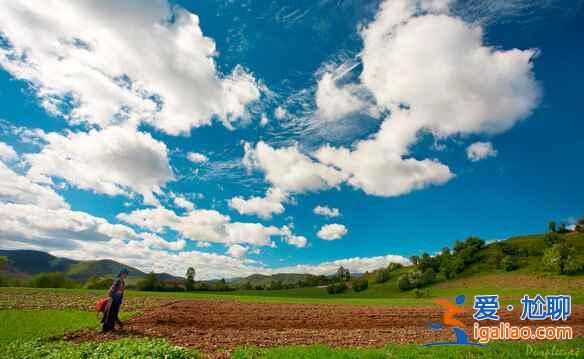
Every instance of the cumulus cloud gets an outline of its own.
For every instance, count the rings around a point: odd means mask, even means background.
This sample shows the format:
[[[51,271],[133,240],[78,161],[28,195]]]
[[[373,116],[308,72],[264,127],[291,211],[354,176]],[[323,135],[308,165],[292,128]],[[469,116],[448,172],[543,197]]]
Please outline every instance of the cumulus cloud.
[[[339,86],[336,82],[337,80],[332,72],[325,72],[318,81],[316,93],[317,116],[322,119],[327,121],[336,120],[350,114],[367,108],[367,103],[359,97],[360,86],[352,85]]]
[[[68,204],[65,201],[59,194],[49,187],[31,182],[27,177],[17,174],[0,161],[0,203],[28,204],[50,209],[69,208]]]
[[[219,74],[215,61],[217,54],[214,40],[203,35],[197,15],[177,6],[172,6],[165,0],[157,0],[147,4],[134,0],[128,2],[110,1],[50,1],[40,7],[32,0],[15,2],[3,0],[0,18],[2,36],[10,43],[0,49],[0,65],[13,76],[31,83],[36,90],[42,106],[50,113],[63,116],[73,122],[86,122],[104,127],[127,119],[135,123],[143,120],[170,134],[187,134],[191,128],[209,124],[215,114],[229,128],[235,120],[247,117],[246,105],[261,98],[261,87],[250,73],[237,65],[230,74]]]
[[[325,206],[317,205],[313,210],[314,213],[318,215],[329,217],[331,217],[331,218],[340,216],[340,212],[338,208],[331,208],[327,206]]]
[[[13,147],[5,143],[0,141],[0,160],[3,161],[10,161],[15,160],[19,157],[18,156]]]
[[[194,209],[183,215],[178,215],[174,212],[165,208],[158,207],[156,208],[141,209],[128,213],[120,213],[116,218],[127,223],[159,233],[164,232],[167,228],[175,231],[185,238],[200,242],[219,243],[228,245],[239,244],[247,244],[257,246],[275,246],[272,237],[286,237],[292,234],[274,226],[266,226],[260,223],[232,222],[229,216],[224,215],[214,210],[200,209]]]
[[[328,224],[321,227],[321,228],[317,233],[318,237],[324,240],[337,240],[341,238],[347,234],[348,230],[344,225],[340,224]]]
[[[467,147],[466,151],[468,159],[474,162],[479,161],[485,159],[489,157],[496,157],[498,153],[496,149],[493,146],[491,142],[475,142]]]
[[[295,246],[299,248],[303,248],[307,245],[307,241],[306,237],[302,236],[295,235],[292,231],[292,230],[291,226],[283,226],[281,229],[281,233],[285,242],[291,245]]]
[[[226,253],[230,256],[236,258],[240,258],[244,256],[248,252],[249,248],[247,247],[236,244],[229,246],[227,251]]]
[[[153,234],[147,233],[138,233],[128,226],[110,223],[105,219],[93,216],[84,212],[74,211],[64,208],[42,208],[35,205],[28,204],[0,203],[0,236],[3,240],[40,246],[49,249],[65,249],[72,250],[77,248],[85,242],[108,242],[112,240],[125,242],[132,241],[140,242],[143,246],[162,249],[177,250],[184,248],[184,242],[167,243],[162,239]]]
[[[385,1],[374,21],[364,28],[361,33],[364,41],[364,48],[362,53],[363,69],[361,80],[372,92],[379,104],[393,109],[404,104],[416,111],[410,121],[416,122],[417,130],[426,129],[443,136],[461,133],[480,132],[496,133],[506,130],[519,120],[529,115],[539,99],[540,91],[534,79],[531,60],[537,52],[532,49],[524,50],[514,49],[505,51],[483,45],[483,32],[481,27],[464,23],[461,19],[443,14],[417,14],[416,1],[410,0]],[[444,5],[435,5],[434,10],[444,10]]]
[[[206,155],[199,153],[193,152],[189,152],[187,155],[187,157],[191,162],[196,163],[203,163],[208,161],[208,157]]]
[[[297,145],[276,149],[262,141],[256,144],[255,148],[246,142],[244,147],[245,153],[243,161],[245,166],[249,169],[257,168],[264,172],[267,181],[271,183],[274,187],[286,192],[297,192],[314,191],[336,187],[342,183],[345,178],[344,174],[334,168],[329,167],[314,161],[309,157],[301,153]]]
[[[534,78],[532,58],[538,53],[533,49],[521,50],[517,49],[503,50],[484,45],[482,28],[448,14],[448,1],[389,0],[382,3],[375,19],[360,30],[364,45],[360,58],[363,69],[357,83],[335,84],[338,97],[348,103],[346,96],[360,86],[376,100],[369,105],[389,112],[377,133],[370,138],[359,141],[349,148],[324,145],[313,154],[320,163],[337,170],[349,184],[369,194],[381,196],[397,196],[432,185],[444,184],[454,177],[448,166],[435,159],[416,159],[410,152],[410,148],[417,143],[421,132],[429,132],[439,139],[459,134],[480,133],[497,133],[507,130],[517,122],[529,116],[539,101],[540,89]],[[332,77],[325,73],[318,86],[332,86]]]
[[[181,196],[174,195],[173,202],[175,206],[191,211],[195,208],[195,206],[192,202]]]
[[[246,215],[256,215],[263,219],[270,219],[275,214],[281,214],[285,210],[282,202],[287,199],[287,194],[276,188],[271,188],[267,190],[265,197],[253,197],[246,199],[240,196],[235,197],[230,199],[228,203],[230,207],[237,211],[238,213]]]
[[[161,187],[174,178],[168,159],[168,151],[165,144],[152,138],[150,134],[137,131],[131,128],[114,126],[101,130],[92,130],[88,132],[75,132],[66,134],[50,133],[45,136],[47,143],[39,153],[24,155],[30,166],[27,176],[37,182],[46,182],[50,176],[60,177],[76,187],[109,195],[121,195],[130,196],[134,193],[142,194],[146,203],[157,203],[154,193],[161,193]]]

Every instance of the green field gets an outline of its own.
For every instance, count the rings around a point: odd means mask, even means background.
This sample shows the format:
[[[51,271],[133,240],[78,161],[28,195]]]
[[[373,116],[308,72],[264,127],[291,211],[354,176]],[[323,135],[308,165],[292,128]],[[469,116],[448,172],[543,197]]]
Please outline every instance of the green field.
[[[83,328],[95,328],[97,322],[94,313],[77,311],[57,310],[1,310],[0,318],[0,357],[5,358],[21,359],[30,358],[121,358],[158,358],[177,359],[202,357],[200,353],[175,346],[161,339],[130,338],[100,343],[92,343],[74,344],[57,339],[66,332]],[[584,338],[569,341],[559,342],[550,342],[542,344],[490,343],[486,348],[444,348],[425,348],[415,345],[390,345],[380,348],[333,348],[319,345],[307,346],[289,346],[266,349],[240,347],[232,353],[232,358],[393,358],[479,358],[496,357],[500,358],[535,357],[581,357]]]

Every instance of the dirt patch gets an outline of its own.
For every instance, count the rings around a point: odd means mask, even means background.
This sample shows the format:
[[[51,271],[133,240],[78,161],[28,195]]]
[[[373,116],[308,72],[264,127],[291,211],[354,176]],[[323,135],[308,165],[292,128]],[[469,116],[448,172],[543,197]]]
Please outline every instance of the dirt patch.
[[[67,338],[74,341],[105,340],[129,335],[163,337],[176,344],[209,352],[245,345],[264,347],[297,344],[326,344],[334,346],[366,347],[371,346],[378,347],[390,343],[423,343],[441,340],[454,340],[451,329],[431,330],[426,327],[426,320],[435,323],[441,322],[442,314],[440,307],[394,307],[347,305],[275,304],[242,303],[238,301],[214,300],[199,301],[185,300],[144,311],[143,315],[127,322],[123,331],[115,334],[103,334],[92,331],[79,332]],[[584,336],[584,305],[573,305],[571,318],[560,325],[569,325],[573,327],[575,337]],[[517,325],[527,324],[520,320],[520,307],[511,312],[500,309],[501,320]],[[467,333],[472,336],[472,310],[458,317],[465,323]],[[534,325],[552,325],[551,321],[528,322]],[[482,325],[499,325],[495,322],[483,321]]]

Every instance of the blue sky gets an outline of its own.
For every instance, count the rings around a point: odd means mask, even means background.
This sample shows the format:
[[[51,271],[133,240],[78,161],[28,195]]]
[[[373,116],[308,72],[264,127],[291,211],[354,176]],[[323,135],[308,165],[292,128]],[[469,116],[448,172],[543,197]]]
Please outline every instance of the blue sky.
[[[111,258],[145,269],[181,274],[192,264],[203,278],[289,271],[329,273],[341,263],[355,271],[370,270],[424,252],[432,253],[472,234],[488,240],[544,231],[550,219],[570,224],[584,214],[582,151],[584,147],[580,83],[584,82],[583,3],[548,0],[480,3],[476,1],[246,1],[170,2],[159,0],[145,5],[137,0],[125,3],[88,1],[74,5],[57,1],[45,4],[0,2],[0,83],[0,212],[0,247],[31,248],[78,259]]]

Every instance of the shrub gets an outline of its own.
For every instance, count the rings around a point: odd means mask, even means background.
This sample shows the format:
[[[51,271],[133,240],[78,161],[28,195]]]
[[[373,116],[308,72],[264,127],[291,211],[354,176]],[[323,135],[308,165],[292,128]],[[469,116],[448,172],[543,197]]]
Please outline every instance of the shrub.
[[[367,279],[365,278],[361,278],[353,281],[352,286],[353,291],[356,292],[360,292],[365,290],[368,289],[368,285],[369,283]]]
[[[326,289],[328,294],[338,294],[344,292],[346,289],[347,291],[347,285],[343,282],[339,282],[341,283],[333,283],[329,285],[328,285]]]
[[[394,271],[403,267],[403,265],[399,263],[390,263],[387,268],[387,271],[390,272]]]
[[[403,274],[405,275],[401,275],[398,280],[398,286],[400,290],[405,291],[413,288],[412,284],[410,283],[409,278],[407,274]]]
[[[551,247],[557,243],[561,242],[562,238],[558,235],[554,233],[549,233],[544,236],[544,243],[545,247]]]
[[[426,290],[422,290],[422,289],[417,288],[415,289],[414,290],[414,294],[416,298],[430,297],[429,296],[429,292],[426,288]]]
[[[142,279],[137,282],[137,289],[141,291],[157,291],[161,289],[161,286],[159,281],[155,273],[151,271],[146,277]]]
[[[388,270],[383,269],[379,269],[381,270],[376,271],[375,278],[375,282],[378,283],[384,283],[388,281],[390,276],[389,275]]]
[[[111,278],[102,278],[93,276],[89,278],[85,285],[86,290],[87,289],[109,289],[113,283],[113,279]]]
[[[582,217],[577,223],[575,227],[575,230],[578,232],[584,233],[584,217]]]
[[[507,255],[501,261],[501,267],[507,272],[516,270],[519,266],[515,257]]]
[[[68,289],[79,287],[78,283],[66,278],[64,274],[60,272],[52,272],[50,273],[40,273],[34,276],[30,283],[32,287],[39,288],[70,288]]]

